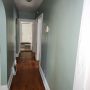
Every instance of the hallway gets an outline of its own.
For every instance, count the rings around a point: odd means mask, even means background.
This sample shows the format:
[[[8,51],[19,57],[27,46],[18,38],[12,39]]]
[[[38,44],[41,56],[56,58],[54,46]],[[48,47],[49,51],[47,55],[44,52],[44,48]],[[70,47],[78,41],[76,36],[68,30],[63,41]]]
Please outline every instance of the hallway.
[[[17,61],[17,67],[16,65],[17,71],[16,77],[15,75],[12,82],[11,89],[9,90],[45,90],[41,77],[39,71],[39,64],[36,60],[35,62],[35,57],[33,53],[34,52],[26,51],[27,52],[24,51],[22,52],[21,52],[20,56]]]
[[[1,10],[0,17],[0,50],[0,90],[90,90],[90,24],[89,26],[90,20],[90,0],[0,0],[0,12]]]

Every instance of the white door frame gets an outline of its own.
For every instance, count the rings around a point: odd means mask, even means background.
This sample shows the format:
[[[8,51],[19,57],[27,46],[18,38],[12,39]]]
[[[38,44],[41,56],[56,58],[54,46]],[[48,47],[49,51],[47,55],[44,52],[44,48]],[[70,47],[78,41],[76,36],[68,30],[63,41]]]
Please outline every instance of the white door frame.
[[[75,74],[74,79],[73,90],[90,90],[90,0],[84,0],[82,14],[81,22],[80,33],[79,37],[78,46],[77,56],[76,63]]]
[[[21,44],[20,44],[22,40],[21,39],[22,39],[22,27],[21,27],[22,25],[21,25],[22,23],[21,22],[26,22],[29,23],[29,22],[34,22],[35,20],[32,19],[18,19],[19,22],[19,30],[20,30],[20,42],[19,42],[19,51],[20,51]],[[32,49],[32,46],[31,49]],[[32,36],[32,37],[34,37]],[[32,38],[33,39],[33,38]]]
[[[38,19],[37,32],[37,47],[36,60],[41,62],[41,45],[42,33],[43,21],[43,13],[36,19]]]

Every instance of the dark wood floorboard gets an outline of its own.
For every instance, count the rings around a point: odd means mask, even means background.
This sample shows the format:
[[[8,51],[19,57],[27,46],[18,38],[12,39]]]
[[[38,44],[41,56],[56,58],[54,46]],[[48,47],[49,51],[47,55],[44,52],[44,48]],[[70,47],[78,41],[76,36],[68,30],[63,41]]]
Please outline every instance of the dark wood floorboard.
[[[14,77],[12,82],[10,90],[45,90],[42,80],[40,75],[39,68],[39,64],[36,60],[35,62],[35,58],[33,57],[35,57],[33,53],[31,52],[21,52],[20,57],[18,59],[16,69],[17,67],[17,73]]]

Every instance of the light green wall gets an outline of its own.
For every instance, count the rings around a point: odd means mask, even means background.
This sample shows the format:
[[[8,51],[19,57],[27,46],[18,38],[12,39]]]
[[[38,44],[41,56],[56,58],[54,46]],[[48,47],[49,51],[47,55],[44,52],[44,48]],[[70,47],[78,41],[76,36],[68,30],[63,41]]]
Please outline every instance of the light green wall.
[[[24,19],[35,19],[35,14],[36,13],[32,12],[27,11],[29,12],[25,11],[19,11],[19,18]]]
[[[1,81],[0,80],[1,84],[6,84],[7,82],[7,49],[6,44],[7,46],[6,37],[6,17],[4,5],[3,6],[2,0],[0,0],[0,43],[1,41],[0,46],[0,65],[1,71],[0,75]]]
[[[16,53],[18,48],[17,47],[17,27],[16,20],[18,17],[18,13],[15,7],[14,6],[13,14],[14,26],[14,42],[15,40],[14,45],[14,52],[15,56],[14,54],[14,61],[16,58]]]
[[[77,50],[79,35],[80,28],[81,18],[82,12],[83,0],[77,0],[73,1],[75,0],[64,1],[66,0],[62,1],[60,5],[61,7],[60,9],[62,13],[61,16],[61,18],[59,20],[63,21],[59,23],[60,31],[57,32],[57,36],[59,36],[59,39],[57,39],[56,51],[57,53],[56,58],[57,62],[56,60],[55,75],[55,79],[57,84],[55,85],[55,89],[58,90],[73,90],[73,82],[74,78],[75,66],[76,60]],[[59,69],[57,72],[58,67]],[[66,9],[65,7],[66,5]]]
[[[8,82],[11,71],[12,66],[14,61],[14,56],[15,58],[14,54],[15,50],[14,52],[15,38],[15,21],[14,17],[15,19],[14,14],[14,1],[12,0],[3,0],[5,8],[6,14],[6,32],[7,36],[6,34],[7,38],[6,36],[7,40],[7,63],[6,61],[4,66],[4,63],[2,63],[3,67],[2,69],[4,69],[2,72],[2,84],[4,85],[8,83],[6,82]],[[7,66],[7,70],[3,68],[5,67]]]
[[[16,54],[20,53],[19,52],[20,44],[20,35],[19,26],[19,22],[17,22],[16,27]]]
[[[81,18],[82,12],[83,0],[44,0],[44,1],[41,7],[38,11],[39,13],[44,12],[44,23],[49,26],[49,32],[47,33],[45,33],[45,29],[43,29],[42,42],[42,59],[41,64],[47,80],[50,86],[51,90],[73,90],[74,70],[75,71],[76,56],[77,50],[78,42],[80,27]],[[38,16],[37,14],[36,16]]]

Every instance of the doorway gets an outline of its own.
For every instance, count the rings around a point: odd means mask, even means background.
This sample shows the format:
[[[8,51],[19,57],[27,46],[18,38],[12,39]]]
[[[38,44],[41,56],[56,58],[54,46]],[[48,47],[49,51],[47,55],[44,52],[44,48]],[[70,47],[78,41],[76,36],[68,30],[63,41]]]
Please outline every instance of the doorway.
[[[36,20],[21,19],[19,19],[20,29],[19,28],[20,32],[20,49],[21,51],[26,50],[30,50],[34,52],[35,54],[35,56],[36,60],[41,62],[41,44],[42,36],[43,22],[43,12],[41,15],[40,14]]]
[[[23,51],[27,50],[25,51],[30,50],[28,51],[32,50],[32,43],[33,39],[32,41],[33,37],[32,39],[33,35],[32,37],[33,33],[32,35],[33,27],[33,21],[21,20],[20,21],[20,50]]]

